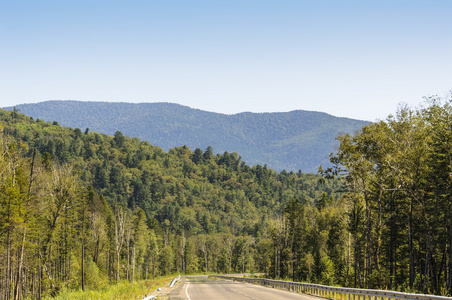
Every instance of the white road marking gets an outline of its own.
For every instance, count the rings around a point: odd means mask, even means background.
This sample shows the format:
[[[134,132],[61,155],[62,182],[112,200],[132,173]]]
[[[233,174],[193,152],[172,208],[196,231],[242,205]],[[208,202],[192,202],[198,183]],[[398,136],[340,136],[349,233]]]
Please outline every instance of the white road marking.
[[[188,291],[189,283],[188,283],[185,291],[187,296],[188,300],[191,300],[190,296],[188,295]]]

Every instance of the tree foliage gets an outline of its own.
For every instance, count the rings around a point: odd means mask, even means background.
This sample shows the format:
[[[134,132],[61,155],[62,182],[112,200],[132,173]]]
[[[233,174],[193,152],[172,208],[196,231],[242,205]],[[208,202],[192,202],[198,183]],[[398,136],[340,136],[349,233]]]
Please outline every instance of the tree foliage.
[[[337,166],[330,172],[343,177],[349,192],[344,196],[350,198],[349,229],[353,245],[354,285],[362,287],[399,289],[451,295],[452,272],[452,241],[450,172],[451,168],[450,152],[452,148],[451,139],[452,109],[450,102],[435,98],[428,98],[425,107],[415,110],[402,106],[395,116],[390,116],[387,120],[366,126],[353,136],[345,135],[339,137],[341,144],[339,151],[330,158]]]

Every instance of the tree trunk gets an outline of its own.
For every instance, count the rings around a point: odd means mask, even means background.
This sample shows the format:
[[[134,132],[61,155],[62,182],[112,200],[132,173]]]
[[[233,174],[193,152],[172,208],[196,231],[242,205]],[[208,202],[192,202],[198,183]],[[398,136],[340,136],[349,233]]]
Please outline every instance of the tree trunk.
[[[134,280],[135,274],[135,245],[133,245],[132,252],[132,273],[131,282],[135,281]]]
[[[81,275],[82,279],[82,291],[85,291],[85,275],[84,258],[85,255],[84,250],[84,242],[82,239],[82,256],[81,269],[82,277]]]
[[[130,244],[128,240],[127,242],[127,269],[126,276],[127,274],[127,279],[130,283]]]
[[[19,261],[18,260],[18,265],[16,279],[16,283],[14,295],[14,299],[16,300],[20,299],[19,298],[20,280],[24,253],[24,249],[26,237],[26,227],[24,227],[24,229],[21,247]]]
[[[10,297],[10,284],[12,276],[11,275],[12,271],[11,270],[11,247],[10,234],[10,230],[11,226],[8,227],[7,240],[7,263],[6,282],[5,295],[5,299],[9,299]],[[9,216],[8,219],[9,221]]]
[[[358,259],[356,235],[354,238],[354,288],[357,288],[357,284],[358,266]]]
[[[408,229],[409,249],[410,255],[409,276],[409,286],[411,290],[413,287],[414,282],[415,278],[414,257],[413,241],[412,224],[412,210],[413,208],[412,201],[410,198],[410,205],[408,219]]]
[[[154,257],[153,262],[153,279],[155,279],[155,270],[156,260]]]
[[[452,295],[452,221],[451,223],[449,219],[449,239],[450,237],[449,244],[449,266],[448,283],[449,295]]]
[[[208,269],[208,257],[207,248],[204,253],[204,257],[205,263],[206,272],[210,271]]]
[[[118,250],[117,255],[117,268],[116,277],[116,281],[119,282],[120,268],[120,253]]]

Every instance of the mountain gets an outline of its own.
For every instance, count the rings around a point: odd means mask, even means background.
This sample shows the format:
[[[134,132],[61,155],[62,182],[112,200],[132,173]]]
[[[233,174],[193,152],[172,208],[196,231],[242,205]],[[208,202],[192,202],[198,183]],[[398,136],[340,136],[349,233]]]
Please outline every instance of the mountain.
[[[199,148],[203,150],[211,146],[216,153],[231,152],[238,152],[247,163],[265,165],[278,171],[285,170],[291,171],[316,172],[320,164],[328,165],[328,155],[333,152],[337,144],[335,137],[341,133],[352,133],[368,123],[363,121],[336,117],[325,113],[299,110],[280,113],[253,113],[247,112],[231,115],[209,112],[170,103],[127,103],[64,101],[47,101],[34,104],[24,104],[15,106],[21,113],[47,121],[56,121],[61,125],[85,130],[85,128],[110,135],[118,131],[125,135],[142,139],[161,147],[166,151],[177,146],[186,145],[192,149]],[[14,108],[5,107],[6,111]]]

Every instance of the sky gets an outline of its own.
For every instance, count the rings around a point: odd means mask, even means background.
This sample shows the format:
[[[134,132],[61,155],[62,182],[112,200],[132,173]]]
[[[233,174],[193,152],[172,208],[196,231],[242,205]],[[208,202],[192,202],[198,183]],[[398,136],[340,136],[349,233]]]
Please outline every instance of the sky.
[[[208,111],[229,114],[244,112],[284,112],[298,109],[324,112],[337,116],[372,121],[385,119],[403,103],[415,107],[423,102],[423,97],[437,95],[444,98],[452,88],[452,1],[446,0],[377,0],[344,1],[304,0],[123,0],[0,0],[0,107],[54,100],[107,101],[114,102],[172,102]]]

